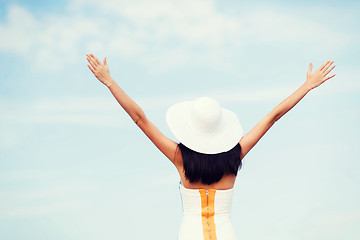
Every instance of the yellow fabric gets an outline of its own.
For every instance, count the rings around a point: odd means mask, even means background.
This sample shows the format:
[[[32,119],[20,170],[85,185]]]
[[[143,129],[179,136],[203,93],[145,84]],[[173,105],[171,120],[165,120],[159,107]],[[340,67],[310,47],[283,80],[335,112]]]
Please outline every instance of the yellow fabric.
[[[215,223],[214,218],[215,211],[214,207],[214,203],[216,190],[214,189],[207,190],[203,189],[199,189],[200,194],[201,198],[202,218],[202,221],[204,240],[217,240]]]

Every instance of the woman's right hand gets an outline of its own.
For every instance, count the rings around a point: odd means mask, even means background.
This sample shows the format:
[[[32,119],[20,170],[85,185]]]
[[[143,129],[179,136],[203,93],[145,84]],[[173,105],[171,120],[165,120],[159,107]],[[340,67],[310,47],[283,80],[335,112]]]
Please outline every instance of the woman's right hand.
[[[327,80],[335,76],[336,74],[330,75],[332,76],[327,76],[335,66],[334,64],[331,68],[329,68],[333,63],[335,61],[328,60],[328,61],[324,63],[321,67],[316,70],[317,71],[312,72],[312,68],[313,66],[311,62],[307,74],[307,79],[305,83],[307,85],[312,89],[317,87]]]
[[[104,58],[103,63],[103,64],[92,54],[86,54],[87,58],[88,63],[89,61],[88,68],[90,69],[97,79],[101,81],[102,83],[108,87],[110,87],[110,86],[114,81],[110,75],[109,70],[109,68],[106,61],[106,57]]]

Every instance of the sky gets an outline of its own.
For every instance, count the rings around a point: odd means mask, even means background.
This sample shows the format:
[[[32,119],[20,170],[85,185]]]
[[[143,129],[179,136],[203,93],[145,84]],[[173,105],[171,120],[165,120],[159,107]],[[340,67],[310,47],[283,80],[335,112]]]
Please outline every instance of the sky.
[[[85,53],[94,53],[100,60],[107,56],[111,75],[124,90],[142,107],[148,118],[168,136],[175,141],[165,122],[165,111],[174,103],[203,96],[215,97],[224,107],[236,112],[246,133],[269,112],[305,82],[309,63],[313,62],[314,70],[327,60],[334,60],[336,76],[308,93],[295,107],[279,120],[246,156],[235,184],[232,209],[232,220],[238,239],[297,240],[356,240],[360,238],[360,177],[359,173],[360,120],[360,5],[358,1],[307,1],[161,0],[103,1],[87,0],[48,1],[0,0],[0,239],[8,240],[89,239],[176,239],[181,221],[182,213],[179,189],[179,177],[175,168],[149,141],[120,107],[107,89],[88,71]]]

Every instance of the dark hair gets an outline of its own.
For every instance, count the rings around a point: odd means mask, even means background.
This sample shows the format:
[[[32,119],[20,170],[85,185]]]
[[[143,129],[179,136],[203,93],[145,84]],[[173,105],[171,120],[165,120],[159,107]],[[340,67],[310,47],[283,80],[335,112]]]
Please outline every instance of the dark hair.
[[[192,183],[200,181],[204,184],[210,184],[218,182],[224,175],[232,174],[236,176],[242,165],[241,158],[240,160],[241,147],[239,143],[229,151],[216,154],[205,154],[194,151],[190,149],[181,143],[178,144],[183,160],[183,165],[186,178]]]

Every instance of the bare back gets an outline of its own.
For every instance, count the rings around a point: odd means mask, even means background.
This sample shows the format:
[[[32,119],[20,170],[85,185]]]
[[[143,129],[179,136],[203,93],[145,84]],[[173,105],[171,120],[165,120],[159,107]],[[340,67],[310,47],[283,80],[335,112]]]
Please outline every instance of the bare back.
[[[190,189],[210,189],[225,190],[233,188],[234,184],[235,184],[236,176],[229,174],[230,175],[225,175],[217,182],[209,185],[207,184],[203,184],[202,182],[190,183],[185,176],[185,172],[184,172],[182,156],[180,150],[176,155],[176,163],[175,165],[177,169],[180,176],[181,181],[184,187]]]

